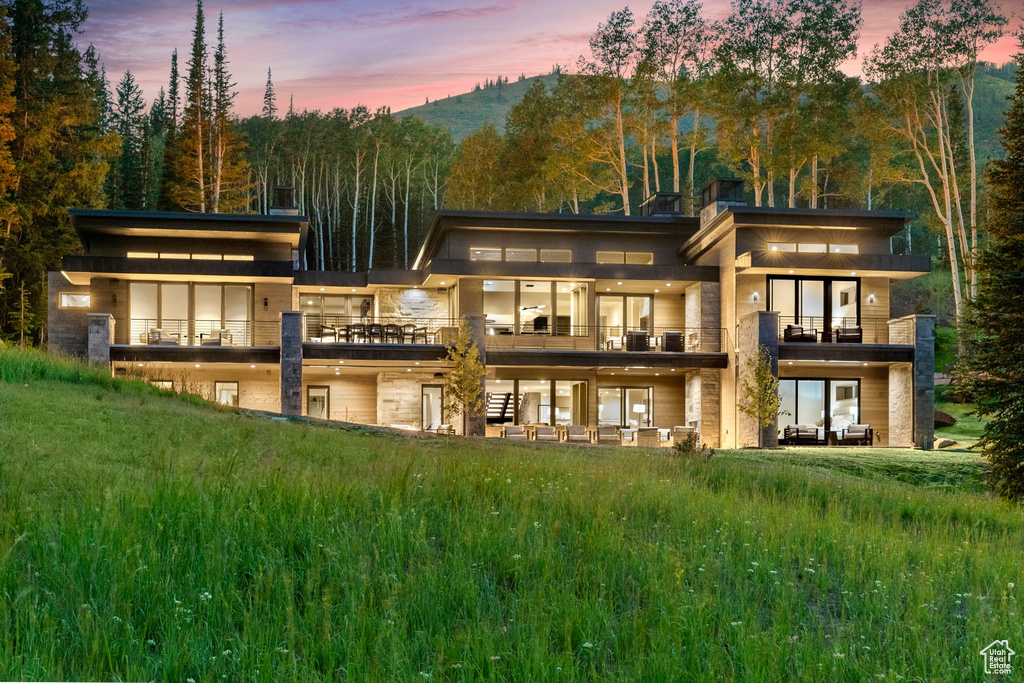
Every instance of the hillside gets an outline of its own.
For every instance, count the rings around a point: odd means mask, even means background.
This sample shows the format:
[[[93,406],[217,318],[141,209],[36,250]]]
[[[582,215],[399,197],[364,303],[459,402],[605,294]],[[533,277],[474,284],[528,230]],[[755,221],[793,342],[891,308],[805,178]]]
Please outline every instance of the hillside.
[[[534,78],[529,78],[523,81],[511,82],[499,88],[495,86],[448,97],[395,113],[399,118],[414,116],[431,125],[446,124],[456,142],[491,122],[503,133],[508,110],[521,100]],[[1002,153],[997,131],[1002,124],[1002,114],[1008,106],[1007,99],[1014,92],[1013,71],[992,69],[990,73],[998,73],[999,77],[980,71],[976,79],[975,108],[979,166],[987,160]],[[542,77],[549,90],[557,84],[557,75],[551,74]],[[680,123],[684,128],[690,123],[687,119]]]
[[[978,461],[969,454],[839,449],[721,452],[709,462],[690,462],[661,451],[512,444],[440,437],[419,439],[253,416],[41,356],[0,349],[0,639],[0,678],[12,680],[387,680],[491,681],[784,680],[980,680],[982,661],[976,654],[995,638],[1024,642],[1024,625],[1015,614],[1024,526],[1019,512],[976,492]]]
[[[414,116],[431,125],[442,124],[447,125],[456,143],[488,123],[492,123],[503,133],[508,112],[512,106],[521,101],[535,77],[531,77],[524,80],[510,82],[499,87],[493,86],[432,101],[426,104],[396,112],[395,116],[401,118]],[[549,74],[541,77],[549,89],[557,84],[557,75]]]

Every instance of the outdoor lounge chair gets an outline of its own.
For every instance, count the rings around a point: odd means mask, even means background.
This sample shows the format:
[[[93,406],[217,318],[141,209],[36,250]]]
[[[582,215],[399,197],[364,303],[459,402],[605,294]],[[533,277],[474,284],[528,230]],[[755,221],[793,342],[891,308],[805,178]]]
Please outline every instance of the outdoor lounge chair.
[[[869,446],[873,444],[873,431],[869,424],[852,424],[844,431],[839,439],[840,445],[864,445]]]
[[[643,427],[638,429],[637,438],[637,447],[658,447],[661,445],[659,428],[655,427]]]
[[[858,326],[854,327],[838,327],[833,330],[833,340],[837,343],[862,343],[863,339],[863,331],[861,327]]]
[[[454,436],[455,432],[454,426],[451,424],[442,424],[437,427],[436,433],[443,435]]]
[[[146,343],[150,345],[179,345],[179,335],[171,333],[161,328],[154,328],[149,330],[146,336]]]
[[[575,442],[590,443],[590,438],[585,425],[570,425],[566,427],[566,440],[569,442]]]
[[[200,346],[231,346],[233,338],[230,330],[226,329],[212,330],[208,335],[200,340]]]
[[[621,445],[622,442],[620,433],[617,427],[613,426],[599,426],[597,434],[597,443],[600,445]]]
[[[676,444],[684,443],[688,439],[690,435],[695,433],[695,429],[693,427],[685,426],[675,426],[673,429],[673,442]]]
[[[504,427],[502,431],[502,437],[511,440],[528,440],[528,437],[523,426],[517,425],[510,425]]]
[[[819,445],[818,430],[817,426],[813,425],[804,424],[802,425],[790,425],[785,428],[784,437],[787,445]]]
[[[666,330],[663,333],[662,351],[669,352],[683,352],[683,332]]]
[[[784,342],[817,342],[817,330],[813,329],[805,330],[802,326],[796,325],[788,324],[784,331]]]
[[[549,426],[539,425],[534,428],[535,438],[536,441],[554,442],[558,442],[559,440],[558,434],[553,426]]]

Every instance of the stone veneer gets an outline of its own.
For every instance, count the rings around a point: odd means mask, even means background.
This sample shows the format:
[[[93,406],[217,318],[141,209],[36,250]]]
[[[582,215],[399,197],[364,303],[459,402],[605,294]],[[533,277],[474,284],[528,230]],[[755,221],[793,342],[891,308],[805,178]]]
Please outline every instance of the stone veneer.
[[[445,320],[449,319],[448,290],[438,291],[433,289],[389,288],[379,288],[375,295],[377,311],[377,316],[382,319],[408,319],[412,321],[430,319]]]
[[[778,378],[778,332],[779,326],[778,313],[759,311],[744,316],[739,323],[737,335],[737,347],[739,351],[734,358],[738,368],[738,380],[736,388],[737,403],[743,399],[743,389],[746,379],[748,361],[757,354],[759,344],[766,347],[771,358],[772,372]],[[737,447],[755,447],[759,445],[757,421],[737,408]],[[777,417],[772,424],[762,429],[760,443],[764,447],[769,448],[778,446]]]
[[[60,308],[60,293],[90,293],[89,285],[71,285],[61,272],[48,272],[47,297],[48,302],[47,319],[47,346],[50,351],[85,358],[88,354],[88,316],[90,309],[68,308]]]
[[[913,416],[913,372],[911,363],[894,363],[889,366],[888,385],[889,413],[889,423],[888,446],[893,447],[911,447],[914,443]]]
[[[114,319],[109,313],[89,313],[88,318],[88,362],[93,365],[110,365],[110,348],[113,341],[114,331]]]
[[[442,384],[443,380],[434,378],[434,373],[397,371],[399,372],[380,372],[377,377],[377,422],[383,426],[408,425],[416,429],[422,429],[422,386]],[[461,424],[455,424],[456,429],[461,431]]]
[[[281,311],[280,382],[280,391],[281,397],[280,412],[285,415],[301,415],[303,402],[302,359],[302,313],[298,311]]]

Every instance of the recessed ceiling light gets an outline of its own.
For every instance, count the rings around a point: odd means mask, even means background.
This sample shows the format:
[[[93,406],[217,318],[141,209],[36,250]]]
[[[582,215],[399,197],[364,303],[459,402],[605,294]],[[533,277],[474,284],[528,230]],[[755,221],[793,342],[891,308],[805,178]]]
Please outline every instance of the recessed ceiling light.
[[[865,362],[864,361],[863,366],[868,366],[868,364],[869,363]]]
[[[676,371],[675,368],[672,368],[671,370],[672,372]]]
[[[606,288],[606,291],[611,291],[610,288]]]
[[[621,285],[620,286],[623,284],[620,280],[619,282],[618,280],[617,285]]]
[[[200,368],[200,364],[195,364],[195,368]]]
[[[856,275],[856,272],[851,272],[851,275]]]
[[[415,365],[420,365],[420,364],[419,362],[415,362]]]
[[[660,376],[660,373],[655,373],[655,376]]]
[[[655,293],[659,293],[660,291],[659,289],[655,289],[654,291]]]
[[[138,367],[143,367],[143,363],[138,363]]]
[[[344,363],[343,359],[342,361],[339,361],[339,364],[344,364]]]
[[[412,371],[411,369],[407,369],[407,372],[411,372]]]
[[[442,282],[441,280],[440,285],[442,285],[442,286],[446,284],[443,280]]]
[[[671,283],[666,283],[666,287],[671,287]]]
[[[250,364],[252,365],[249,367],[254,368],[257,366],[255,364]]]
[[[794,270],[789,270],[789,273],[792,273],[790,274],[794,273]]]
[[[612,375],[615,375],[615,373],[613,372],[609,373]]]
[[[321,293],[322,292],[325,291],[325,288],[320,288]]]
[[[307,303],[308,305],[312,305],[313,302],[310,300],[308,300]]]
[[[789,365],[793,365],[793,361],[789,361],[788,363]]]

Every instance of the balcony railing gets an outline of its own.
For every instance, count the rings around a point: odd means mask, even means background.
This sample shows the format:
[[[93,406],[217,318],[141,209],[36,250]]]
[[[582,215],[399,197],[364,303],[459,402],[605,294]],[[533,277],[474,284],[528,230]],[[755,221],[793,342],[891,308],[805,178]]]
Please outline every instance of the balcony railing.
[[[204,320],[132,318],[115,322],[115,343],[121,344],[174,347],[178,346],[195,347],[277,347],[280,343],[280,324],[274,321],[258,322],[247,320]]]
[[[886,318],[841,318],[835,317],[826,319],[820,316],[779,316],[779,342],[880,344],[903,344],[912,342],[896,341],[896,335],[890,332],[890,321]]]
[[[531,330],[525,330],[516,335],[510,332],[489,332],[486,338],[487,347],[498,349],[554,349],[590,351],[665,352],[719,353],[724,351],[723,343],[726,339],[725,331],[719,328],[647,327],[601,326],[565,327],[562,334]]]
[[[445,344],[453,338],[458,328],[458,322],[449,318],[409,318],[369,317],[365,318],[333,315],[305,315],[303,321],[303,341],[317,343],[368,343],[399,344]]]

